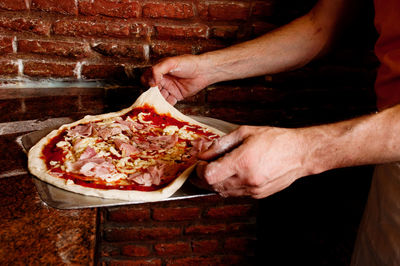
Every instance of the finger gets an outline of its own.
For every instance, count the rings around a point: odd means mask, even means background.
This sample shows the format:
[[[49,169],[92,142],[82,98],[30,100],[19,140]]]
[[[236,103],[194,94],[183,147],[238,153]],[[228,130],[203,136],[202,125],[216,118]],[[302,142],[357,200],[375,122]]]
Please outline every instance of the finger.
[[[171,58],[168,58],[166,59],[152,67],[152,72],[155,83],[155,84],[159,84],[163,78],[164,75],[177,68],[177,62]]]
[[[214,141],[210,148],[203,152],[199,154],[198,155],[197,157],[202,160],[211,160],[216,158],[220,156],[225,153],[230,151],[241,144],[248,133],[246,133],[247,129],[244,128],[246,127],[239,127],[238,129]]]
[[[205,180],[209,185],[213,185],[222,182],[231,177],[237,174],[237,171],[235,161],[235,152],[226,154],[220,158],[216,161],[211,162],[206,165],[203,171],[199,176],[205,179]]]
[[[218,192],[223,192],[233,190],[244,187],[244,185],[241,179],[236,176],[232,176],[219,183],[212,185],[213,189]]]
[[[170,95],[166,98],[166,99],[168,103],[172,104],[170,105],[175,105],[177,102],[177,100],[174,96]]]
[[[160,92],[165,99],[167,99],[169,95],[169,94],[168,90],[162,88],[160,91]]]

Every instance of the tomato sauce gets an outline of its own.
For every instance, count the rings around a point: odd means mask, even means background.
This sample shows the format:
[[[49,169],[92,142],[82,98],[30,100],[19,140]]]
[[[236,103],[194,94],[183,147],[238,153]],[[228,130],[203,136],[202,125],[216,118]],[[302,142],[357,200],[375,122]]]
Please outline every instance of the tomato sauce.
[[[185,162],[177,162],[173,168],[168,170],[169,174],[161,179],[161,184],[159,185],[143,186],[131,181],[123,180],[131,183],[127,184],[124,184],[116,182],[111,185],[102,179],[84,176],[80,174],[70,173],[65,172],[59,167],[55,167],[49,164],[52,160],[63,164],[65,160],[65,155],[63,149],[56,146],[59,141],[64,141],[67,134],[65,130],[62,133],[52,138],[48,144],[43,148],[42,157],[45,160],[47,168],[51,172],[53,172],[55,176],[68,180],[72,180],[75,184],[87,187],[99,189],[137,190],[138,191],[152,191],[160,189],[166,186],[184,171],[190,165],[195,162],[194,157]],[[187,126],[186,129],[200,135],[213,139],[217,137],[214,133],[208,132],[204,132],[200,126],[188,124],[188,122],[180,121],[172,117],[168,114],[161,115],[156,113],[154,108],[149,106],[142,107],[133,109],[122,117],[124,120],[128,117],[136,118],[141,113],[148,113],[149,115],[143,116],[143,120],[151,122],[158,127],[163,128],[170,125],[174,125],[180,128]],[[146,141],[144,137],[139,136],[139,140]],[[115,159],[117,158],[113,155],[110,155]]]

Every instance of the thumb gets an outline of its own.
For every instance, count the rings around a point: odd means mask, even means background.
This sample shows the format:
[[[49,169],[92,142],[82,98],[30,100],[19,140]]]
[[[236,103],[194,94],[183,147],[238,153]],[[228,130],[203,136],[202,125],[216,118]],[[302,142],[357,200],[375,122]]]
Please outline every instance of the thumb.
[[[227,135],[224,136],[214,141],[210,148],[203,152],[198,154],[198,159],[209,161],[221,156],[226,153],[232,150],[241,144],[247,136],[248,134],[246,129],[242,126]]]
[[[161,79],[162,80],[164,75],[169,73],[173,71],[177,68],[178,62],[173,58],[168,58],[164,60],[157,64],[152,67],[152,74],[154,82],[157,85],[161,83]]]

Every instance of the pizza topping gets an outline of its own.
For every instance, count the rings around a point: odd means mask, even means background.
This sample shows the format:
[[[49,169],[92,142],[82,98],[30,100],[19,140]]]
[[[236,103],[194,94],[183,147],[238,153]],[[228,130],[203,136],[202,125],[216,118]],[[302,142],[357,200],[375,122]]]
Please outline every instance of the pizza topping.
[[[145,172],[139,172],[129,175],[127,178],[139,184],[147,187],[153,185],[159,185],[161,181],[161,177],[162,177],[164,173],[164,169],[165,165],[155,165],[148,167]]]
[[[52,140],[48,147],[43,152],[50,173],[80,185],[101,188],[152,190],[158,189],[168,184],[185,169],[196,161],[196,154],[206,149],[212,144],[212,140],[219,136],[196,125],[191,125],[186,122],[176,120],[169,115],[159,115],[152,109],[148,107],[140,107],[133,110],[121,117],[110,118],[86,124],[80,124],[68,129]]]
[[[106,140],[110,137],[122,133],[122,129],[119,127],[105,127],[98,130],[98,134],[102,139]]]
[[[178,140],[178,136],[174,135],[163,135],[159,136],[150,136],[146,139],[151,142],[149,148],[153,150],[166,149],[168,149],[174,147]]]
[[[79,158],[81,160],[82,160],[86,159],[91,158],[97,155],[97,154],[94,148],[90,147],[87,147],[84,151]]]
[[[118,150],[119,150],[122,152],[122,156],[124,157],[131,156],[131,155],[139,153],[139,151],[137,147],[126,142],[120,139],[115,139],[114,142]]]
[[[213,141],[202,137],[203,138],[196,139],[191,141],[192,148],[191,153],[192,154],[194,155],[204,151],[208,149],[213,143]]]
[[[71,129],[67,130],[67,135],[70,136],[86,136],[84,137],[90,136],[92,135],[93,129],[92,123],[88,123],[90,124],[86,124],[78,125]]]
[[[151,124],[153,122],[150,120],[145,120],[145,116],[149,116],[151,114],[149,113],[142,113],[144,112],[138,114],[138,119],[141,123],[145,124],[149,123],[147,124]]]
[[[163,129],[163,133],[166,135],[171,135],[175,134],[175,131],[176,133],[179,129],[178,127],[174,125],[169,125],[171,126],[167,126]]]

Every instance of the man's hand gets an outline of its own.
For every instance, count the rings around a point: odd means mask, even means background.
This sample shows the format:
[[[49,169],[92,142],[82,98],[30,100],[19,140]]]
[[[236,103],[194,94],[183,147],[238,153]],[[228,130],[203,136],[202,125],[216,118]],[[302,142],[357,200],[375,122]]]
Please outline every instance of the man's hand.
[[[221,138],[216,142],[206,151],[199,155],[199,159],[206,160],[199,163],[197,170],[200,179],[197,183],[201,182],[206,183],[222,196],[251,196],[254,198],[263,198],[282,190],[290,185],[298,178],[311,174],[311,172],[308,168],[308,155],[309,147],[306,146],[309,139],[302,129],[289,129],[269,127],[264,127],[242,126],[233,132]],[[206,161],[213,160],[217,158],[219,159],[207,163]]]
[[[161,93],[168,102],[173,105],[178,101],[195,94],[202,89],[206,87],[209,83],[207,80],[207,69],[204,68],[201,63],[200,57],[195,55],[182,55],[184,56],[171,57],[163,60],[144,73],[141,78],[142,84],[153,86],[159,86]]]

